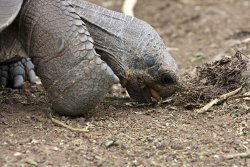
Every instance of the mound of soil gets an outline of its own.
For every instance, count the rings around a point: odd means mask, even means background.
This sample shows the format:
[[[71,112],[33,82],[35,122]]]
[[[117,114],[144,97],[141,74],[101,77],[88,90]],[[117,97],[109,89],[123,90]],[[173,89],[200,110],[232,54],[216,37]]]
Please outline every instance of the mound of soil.
[[[243,74],[247,69],[248,59],[243,59],[240,51],[237,51],[235,55],[230,57],[231,56],[224,57],[221,59],[211,63],[207,63],[203,65],[197,67],[194,75],[187,74],[184,80],[184,85],[183,89],[174,96],[174,103],[177,105],[181,105],[188,109],[192,109],[196,107],[199,107],[205,103],[207,103],[213,99],[219,97],[219,96],[234,90],[245,84],[247,79]]]

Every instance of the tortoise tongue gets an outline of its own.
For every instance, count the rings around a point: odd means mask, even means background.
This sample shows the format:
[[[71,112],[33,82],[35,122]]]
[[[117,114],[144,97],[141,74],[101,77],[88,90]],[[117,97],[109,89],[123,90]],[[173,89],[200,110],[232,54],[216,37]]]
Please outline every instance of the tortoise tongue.
[[[162,100],[161,99],[161,97],[158,92],[151,88],[149,88],[150,93],[152,97],[156,99],[158,101]]]

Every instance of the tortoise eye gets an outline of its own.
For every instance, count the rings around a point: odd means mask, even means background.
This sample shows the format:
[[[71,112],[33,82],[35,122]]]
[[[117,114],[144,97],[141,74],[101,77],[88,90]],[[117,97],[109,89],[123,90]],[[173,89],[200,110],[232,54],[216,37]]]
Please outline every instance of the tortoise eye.
[[[163,74],[162,74],[160,79],[162,84],[170,84],[174,83],[174,80],[170,74],[165,73]]]

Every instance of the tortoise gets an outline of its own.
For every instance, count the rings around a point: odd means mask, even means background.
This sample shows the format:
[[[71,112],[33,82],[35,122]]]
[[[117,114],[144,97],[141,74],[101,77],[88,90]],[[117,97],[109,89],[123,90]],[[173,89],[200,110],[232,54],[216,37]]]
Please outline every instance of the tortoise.
[[[0,0],[0,37],[1,41],[0,46],[0,85],[5,86],[11,86],[17,88],[21,87],[25,79],[34,84],[36,74],[40,77],[43,85],[48,94],[49,99],[53,110],[60,114],[74,116],[80,116],[94,109],[103,98],[113,84],[120,83],[128,92],[130,97],[140,102],[144,102],[149,103],[153,101],[153,97],[157,99],[168,97],[181,87],[181,83],[177,66],[175,61],[170,55],[163,41],[154,28],[147,23],[139,19],[106,9],[86,1],[79,0]]]

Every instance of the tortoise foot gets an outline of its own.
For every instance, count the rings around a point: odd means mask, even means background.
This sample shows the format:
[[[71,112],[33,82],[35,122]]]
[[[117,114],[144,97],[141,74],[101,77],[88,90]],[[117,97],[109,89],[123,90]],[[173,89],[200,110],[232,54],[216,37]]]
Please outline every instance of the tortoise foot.
[[[31,84],[35,84],[36,76],[34,69],[34,66],[30,58],[23,58],[20,60],[12,62],[2,65],[0,65],[0,86],[2,87],[21,88],[23,85],[25,81],[29,81]]]

